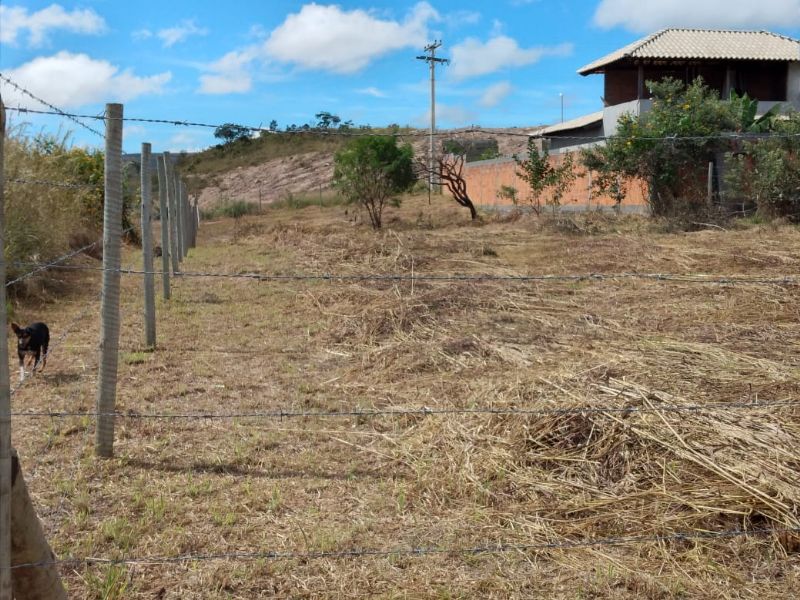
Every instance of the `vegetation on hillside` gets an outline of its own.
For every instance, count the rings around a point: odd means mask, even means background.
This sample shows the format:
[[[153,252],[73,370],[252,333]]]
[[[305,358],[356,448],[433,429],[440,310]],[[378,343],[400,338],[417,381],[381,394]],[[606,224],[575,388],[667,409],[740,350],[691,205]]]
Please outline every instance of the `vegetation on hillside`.
[[[101,239],[104,198],[104,155],[102,151],[69,146],[69,136],[45,134],[28,136],[22,127],[8,132],[5,142],[5,256],[7,263],[7,279],[12,279],[32,269],[30,263],[46,262],[73,249]],[[130,229],[138,198],[126,176],[124,196],[123,229]],[[44,182],[52,182],[60,185],[48,185]]]

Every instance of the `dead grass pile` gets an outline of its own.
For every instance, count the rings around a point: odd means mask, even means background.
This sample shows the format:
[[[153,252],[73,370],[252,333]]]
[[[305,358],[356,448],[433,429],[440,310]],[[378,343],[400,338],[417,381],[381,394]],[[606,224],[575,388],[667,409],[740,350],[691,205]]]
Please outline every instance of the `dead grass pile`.
[[[131,414],[228,412],[459,409],[463,413],[273,419],[118,420],[117,461],[91,459],[92,420],[15,421],[15,439],[57,555],[138,557],[274,550],[297,553],[354,549],[460,548],[553,543],[553,548],[474,554],[459,552],[430,555],[124,566],[83,565],[65,573],[76,598],[182,598],[326,597],[503,598],[783,598],[800,596],[800,540],[793,535],[659,539],[584,547],[580,543],[620,536],[659,536],[800,526],[800,409],[760,404],[797,399],[800,376],[800,295],[785,286],[716,286],[625,279],[527,283],[461,281],[258,281],[176,278],[171,301],[159,305],[161,350],[141,351],[140,279],[126,278],[118,408]],[[339,209],[308,208],[251,218],[264,229],[242,238],[231,252],[232,220],[209,224],[185,265],[188,271],[371,274],[642,272],[775,276],[800,269],[800,236],[793,228],[761,233],[707,231],[675,235],[656,234],[634,223],[588,236],[547,232],[533,219],[476,228],[441,215],[435,229],[372,232],[346,222]],[[90,410],[96,355],[90,325],[48,361],[48,370],[13,397],[14,410]],[[21,316],[47,320],[56,336],[85,303],[60,301]],[[491,408],[547,412],[532,414],[469,413]],[[405,218],[427,208],[427,199],[401,209]],[[96,291],[83,284],[81,290],[96,303]]]

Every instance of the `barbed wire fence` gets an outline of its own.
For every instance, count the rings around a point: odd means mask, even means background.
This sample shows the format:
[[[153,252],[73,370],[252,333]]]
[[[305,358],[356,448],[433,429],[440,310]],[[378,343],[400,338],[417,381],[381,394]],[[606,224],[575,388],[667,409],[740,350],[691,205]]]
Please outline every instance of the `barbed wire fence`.
[[[0,407],[1,419],[22,418],[91,418],[96,419],[99,449],[101,428],[107,446],[110,423],[110,440],[113,445],[113,423],[115,419],[204,420],[256,419],[261,420],[344,418],[369,419],[404,417],[433,417],[466,415],[535,417],[600,414],[701,413],[798,408],[800,401],[790,400],[677,405],[623,406],[588,405],[575,407],[530,409],[510,407],[360,409],[356,408],[336,411],[281,410],[214,413],[118,412],[113,402],[101,404],[98,389],[98,408],[94,411],[13,411]],[[148,556],[116,559],[87,557],[0,564],[0,573],[19,569],[100,564],[113,565],[147,565],[218,561],[345,559],[362,557],[423,556],[451,554],[470,555],[518,552],[536,552],[577,548],[749,537],[767,537],[785,533],[799,533],[800,528],[776,527],[746,530],[694,531],[661,535],[631,535],[593,539],[552,541],[523,544],[488,543],[469,547],[432,546],[385,549],[355,548],[347,550],[296,552],[277,550],[168,556]],[[512,283],[553,282],[595,282],[631,279],[706,285],[795,286],[800,283],[800,277],[789,275],[774,278],[737,276],[718,277],[664,273],[591,273],[492,275],[447,273],[443,274],[393,273],[330,274],[184,271],[178,267],[171,270],[172,277],[193,278],[246,279],[258,282],[302,281],[363,282],[493,282]],[[104,227],[104,265],[100,267],[63,264],[99,244],[99,240],[49,261],[15,262],[15,266],[30,266],[30,271],[6,283],[7,287],[50,269],[100,272],[104,277],[127,275],[145,276],[145,298],[154,275],[164,276],[164,298],[169,299],[169,271],[166,253],[175,253],[173,265],[181,263],[196,242],[198,214],[197,204],[191,207],[174,170],[166,168],[164,186],[159,176],[159,197],[168,199],[167,204],[162,203],[161,219],[169,219],[163,244],[164,268],[156,271],[152,266],[152,243],[142,243],[151,260],[144,259],[143,269],[126,268],[105,262],[107,243],[110,248],[119,243],[119,235],[109,239],[109,227]],[[107,138],[81,121],[104,118],[109,128],[127,122],[136,122],[214,128],[220,125],[177,120],[133,118],[108,113],[102,116],[67,113],[27,93],[53,110],[47,111],[18,107],[9,109],[24,113],[57,115],[74,121],[94,133]],[[96,186],[39,180],[11,179],[8,183],[23,185],[47,185],[55,187],[83,188]],[[72,330],[95,307],[89,304],[60,335],[52,349],[60,348]],[[317,135],[358,136],[375,135],[369,131],[286,131],[290,135],[309,133]],[[731,134],[728,139],[762,139],[764,134]],[[428,132],[395,132],[398,137],[428,137]],[[250,131],[278,135],[285,134],[258,127],[244,127]],[[150,221],[142,216],[142,234],[150,237]],[[142,196],[144,200],[145,172],[145,152],[142,148]],[[147,330],[147,346],[155,346],[155,331],[152,338]],[[0,78],[23,92],[27,92],[0,74]],[[720,136],[691,136],[683,139],[707,139]],[[108,208],[110,186],[107,179],[105,187]],[[529,137],[529,132],[507,134]],[[150,315],[145,318],[146,328],[150,327]],[[782,134],[782,137],[796,137],[800,134]],[[471,132],[484,132],[479,128],[470,128]],[[113,354],[118,354],[117,346],[112,345]],[[118,298],[115,311],[119,315]]]
[[[105,181],[103,185],[20,177],[5,179],[0,170],[0,206],[5,184],[35,186],[74,190],[103,189],[105,198],[103,237],[51,259],[40,262],[21,274],[5,282],[2,288],[2,321],[6,320],[5,291],[25,280],[48,271],[94,249],[102,244],[103,260],[103,288],[100,294],[101,314],[100,371],[98,381],[95,454],[110,455],[108,441],[113,442],[113,419],[103,416],[103,410],[114,409],[120,313],[119,291],[121,235],[131,232],[132,228],[122,231],[121,223],[122,213],[122,120],[109,118],[123,113],[121,105],[106,105],[106,136],[88,126],[79,119],[46,102],[0,74],[0,80],[52,109],[53,114],[69,119],[106,140],[105,161]],[[3,353],[0,378],[0,467],[4,484],[10,486],[0,496],[0,598],[11,598],[11,568],[51,554],[41,526],[30,501],[16,454],[11,448],[11,400],[31,378],[22,377],[12,389],[8,372],[8,357]],[[175,230],[187,234],[187,245],[182,246],[181,262],[188,254],[188,241],[193,241],[196,229],[189,220],[198,209],[189,205],[188,196],[175,196],[172,211],[160,210],[160,219],[175,223]],[[41,597],[67,598],[56,571],[43,565],[31,579],[34,583],[27,592],[16,591],[18,600]],[[149,157],[145,155],[142,165],[142,216],[143,252],[151,254],[143,259],[143,270],[152,271],[151,217],[149,209],[151,178],[149,168]],[[93,303],[87,303],[61,331],[42,357],[42,364],[52,352],[57,352],[77,326],[97,310]],[[155,308],[152,276],[145,276],[145,339],[149,347],[155,347]],[[176,171],[166,183],[169,196],[184,188]],[[5,138],[5,108],[0,100],[2,119],[0,137]],[[10,514],[15,514],[14,526],[23,530],[12,533]],[[1,274],[4,281],[6,261],[3,256]],[[0,162],[4,162],[4,154],[0,145]],[[6,350],[6,336],[0,345]],[[168,281],[169,273],[164,273],[164,281]],[[169,252],[167,244],[161,252]]]

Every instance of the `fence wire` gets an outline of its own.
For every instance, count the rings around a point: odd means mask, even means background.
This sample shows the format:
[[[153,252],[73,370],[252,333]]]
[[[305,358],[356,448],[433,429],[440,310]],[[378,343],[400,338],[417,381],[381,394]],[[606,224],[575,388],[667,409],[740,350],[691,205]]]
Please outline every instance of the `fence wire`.
[[[786,275],[771,278],[765,277],[684,275],[669,273],[651,273],[629,272],[603,274],[599,273],[501,275],[493,274],[421,274],[417,273],[355,274],[335,274],[331,273],[303,274],[290,273],[284,274],[268,274],[253,272],[234,273],[189,271],[182,271],[176,275],[183,277],[244,279],[259,281],[320,281],[343,282],[374,281],[403,282],[561,282],[608,281],[631,279],[698,284],[737,285],[762,285],[795,286],[800,284],[800,276]],[[149,271],[138,269],[119,268],[112,271],[128,275],[161,275],[165,272],[159,270]],[[109,270],[105,268],[80,265],[53,265],[54,269],[100,271]],[[19,261],[12,263],[16,266],[35,266],[40,263]]]
[[[582,540],[571,540],[522,544],[492,543],[471,547],[453,547],[431,546],[385,549],[371,549],[357,548],[344,550],[326,551],[292,552],[272,550],[249,552],[194,554],[113,559],[88,557],[84,558],[68,558],[11,565],[10,569],[30,568],[51,566],[110,565],[160,565],[227,560],[244,561],[264,561],[372,558],[385,558],[399,556],[470,555],[534,552],[583,548],[697,541],[706,541],[746,537],[764,537],[778,534],[795,534],[800,532],[800,527],[782,527],[784,528],[734,529],[719,531],[696,531],[657,535],[631,535]]]
[[[18,91],[24,94],[45,106],[51,109],[51,111],[37,111],[30,109],[18,110],[18,112],[26,112],[56,115],[66,118],[76,123],[76,124],[102,138],[106,138],[103,134],[82,122],[77,115],[71,114],[66,112],[37,96],[28,90],[24,88],[0,72],[0,79]],[[92,116],[81,118],[101,119],[105,117]],[[5,108],[11,109],[9,106]]]
[[[97,240],[75,250],[65,254],[47,263],[36,263],[19,261],[8,263],[18,267],[33,266],[32,270],[6,283],[5,286],[9,287],[14,284],[24,280],[40,272],[57,267],[62,268],[67,266],[60,264],[104,242],[102,237]],[[135,229],[132,226],[122,232],[123,237]]]
[[[11,178],[9,179],[5,179],[6,182],[11,183],[27,185],[32,185],[54,187],[68,189],[104,189],[104,184],[74,183],[73,184],[44,180],[35,180],[19,178]]]
[[[418,130],[407,132],[394,131],[378,133],[374,131],[310,128],[285,131],[279,131],[261,127],[233,124],[243,130],[262,134],[279,136],[296,135],[315,135],[331,137],[365,137],[379,135],[386,135],[399,138],[428,138],[432,135],[436,137],[452,137],[456,135],[475,134],[498,135],[514,137],[567,140],[578,140],[584,143],[607,141],[615,136],[555,136],[541,135],[534,129],[527,132],[499,132],[478,126],[466,128],[456,131],[439,131],[432,134],[428,131]],[[636,137],[641,141],[662,141],[666,143],[673,143],[683,141],[736,140],[757,140],[773,138],[788,139],[800,138],[800,133],[769,132],[765,133],[745,132],[731,132],[711,135],[683,136],[672,135],[657,137]],[[223,125],[175,119],[123,117],[121,121],[216,129]],[[69,114],[19,107],[7,107],[7,109],[23,113],[44,114],[57,114],[77,119],[107,119],[104,115]]]
[[[432,408],[426,407],[403,409],[365,409],[355,408],[337,411],[276,410],[270,411],[251,411],[224,413],[203,413],[199,412],[177,413],[98,412],[84,411],[28,411],[12,412],[11,416],[17,418],[55,418],[108,416],[122,419],[137,420],[225,420],[248,419],[276,420],[338,418],[372,419],[382,417],[423,417],[469,415],[542,417],[549,416],[666,413],[713,413],[734,410],[755,410],[775,408],[800,408],[800,401],[788,400],[762,401],[675,405],[633,406],[616,407],[600,406],[583,406],[564,408],[551,408],[533,409],[486,407],[462,408]]]

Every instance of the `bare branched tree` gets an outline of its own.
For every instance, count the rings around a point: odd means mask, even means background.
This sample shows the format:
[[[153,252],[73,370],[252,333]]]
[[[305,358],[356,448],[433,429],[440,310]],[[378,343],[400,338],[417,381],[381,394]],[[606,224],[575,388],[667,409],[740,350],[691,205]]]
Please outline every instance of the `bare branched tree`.
[[[465,161],[465,155],[446,154],[435,157],[431,169],[425,162],[417,161],[417,169],[419,173],[427,177],[431,174],[447,187],[453,198],[459,205],[469,209],[472,221],[479,217],[476,209],[468,194],[467,185],[463,172]]]

